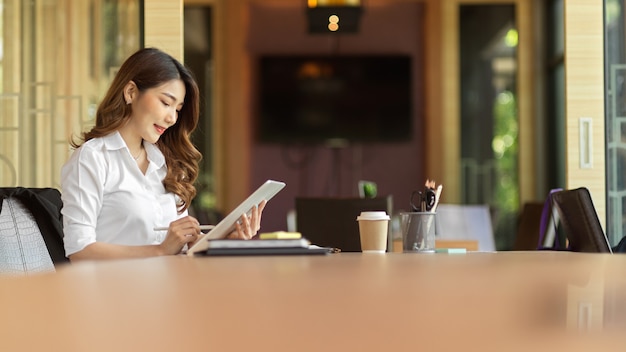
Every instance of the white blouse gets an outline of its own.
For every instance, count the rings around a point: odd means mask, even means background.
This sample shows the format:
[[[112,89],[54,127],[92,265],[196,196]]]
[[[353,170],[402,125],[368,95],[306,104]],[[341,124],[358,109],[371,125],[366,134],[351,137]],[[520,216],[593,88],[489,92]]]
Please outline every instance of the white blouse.
[[[150,163],[144,176],[118,131],[104,137],[91,139],[75,150],[61,171],[61,181],[63,208],[64,242],[66,257],[81,250],[88,245],[97,241],[123,245],[141,245],[160,244],[164,239],[168,231],[155,231],[154,227],[168,227],[170,222],[187,215],[187,211],[178,215],[176,203],[178,196],[166,191],[162,183],[167,171],[164,157],[158,147],[145,141],[143,143]]]

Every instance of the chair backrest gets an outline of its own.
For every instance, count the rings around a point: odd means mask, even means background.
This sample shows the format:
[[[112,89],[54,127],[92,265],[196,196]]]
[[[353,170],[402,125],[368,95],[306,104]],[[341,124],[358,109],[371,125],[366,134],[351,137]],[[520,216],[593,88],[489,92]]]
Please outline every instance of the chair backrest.
[[[517,230],[512,250],[533,250],[537,249],[537,244],[539,240],[540,234],[541,219],[544,203],[542,202],[529,202],[525,203],[519,216]]]
[[[56,265],[68,262],[63,249],[61,213],[62,204],[59,190],[51,188],[18,188],[0,188],[0,274],[23,274],[54,271]]]
[[[549,191],[542,208],[540,222],[538,228],[539,232],[539,236],[536,249],[542,250],[546,249],[559,250],[566,247],[565,241],[566,243],[565,237],[559,229],[559,217],[558,212],[555,208],[553,198],[553,194],[564,190],[561,188],[554,188]]]
[[[54,272],[55,268],[41,233],[33,216],[29,210],[18,200],[12,197],[3,200],[2,207],[0,214],[0,275],[17,275],[26,274],[34,272]]]
[[[474,240],[478,241],[478,251],[495,251],[496,249],[491,217],[491,213],[488,205],[439,204],[436,210],[436,216],[435,229],[437,239],[450,240]]]
[[[612,252],[610,245],[599,220],[589,192],[587,188],[583,187],[577,189],[565,190],[552,194],[554,204],[559,214],[559,220],[569,243],[569,250],[579,252]]]
[[[296,205],[296,229],[313,244],[321,246],[338,248],[345,252],[356,252],[361,251],[359,230],[356,218],[363,211],[386,211],[391,217],[392,213],[392,196],[374,198],[313,198],[297,197],[295,201]],[[388,234],[388,250],[391,250],[391,222]]]

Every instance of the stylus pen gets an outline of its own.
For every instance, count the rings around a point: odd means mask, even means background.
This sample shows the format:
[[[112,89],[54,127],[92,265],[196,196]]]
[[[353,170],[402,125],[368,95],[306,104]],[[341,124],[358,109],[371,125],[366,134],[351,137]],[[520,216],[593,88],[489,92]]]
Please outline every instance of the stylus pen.
[[[214,225],[200,225],[200,230],[210,230],[214,228],[216,226]],[[152,229],[155,231],[167,231],[168,229],[168,227],[156,227]]]

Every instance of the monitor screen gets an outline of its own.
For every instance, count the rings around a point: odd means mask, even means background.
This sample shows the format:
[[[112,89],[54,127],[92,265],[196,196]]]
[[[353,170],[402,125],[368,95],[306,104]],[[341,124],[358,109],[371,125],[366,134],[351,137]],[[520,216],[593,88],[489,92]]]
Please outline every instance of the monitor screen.
[[[257,141],[261,143],[324,143],[330,140],[340,139],[349,142],[384,142],[407,141],[411,138],[412,104],[412,88],[411,59],[409,55],[343,56],[264,56],[259,60],[256,126]]]

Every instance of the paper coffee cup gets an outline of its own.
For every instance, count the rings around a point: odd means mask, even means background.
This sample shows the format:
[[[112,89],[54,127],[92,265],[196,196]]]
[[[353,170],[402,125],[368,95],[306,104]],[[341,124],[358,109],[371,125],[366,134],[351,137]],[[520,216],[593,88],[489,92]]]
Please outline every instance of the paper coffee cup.
[[[361,213],[357,218],[359,225],[360,239],[362,252],[367,253],[382,253],[386,252],[388,231],[388,224],[390,217],[383,211],[367,211]]]

